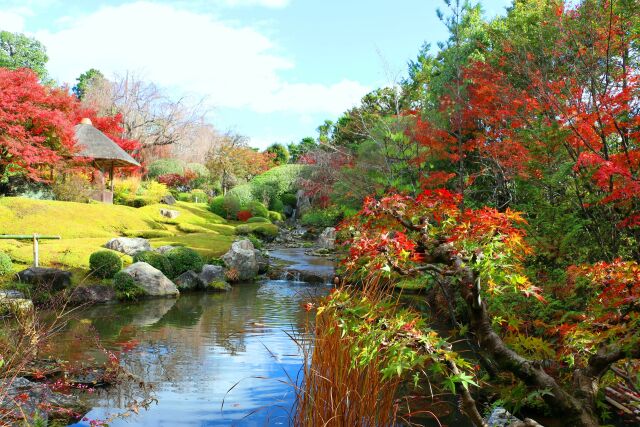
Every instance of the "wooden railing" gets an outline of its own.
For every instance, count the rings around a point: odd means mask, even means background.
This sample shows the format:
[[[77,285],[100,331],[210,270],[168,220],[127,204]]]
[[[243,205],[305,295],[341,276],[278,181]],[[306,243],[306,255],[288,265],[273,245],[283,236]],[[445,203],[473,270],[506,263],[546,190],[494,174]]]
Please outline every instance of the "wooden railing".
[[[33,240],[33,253],[34,259],[33,264],[34,268],[39,266],[39,247],[38,240],[58,240],[62,238],[60,236],[48,235],[40,235],[35,233],[31,235],[0,235],[0,239],[6,239],[17,240]]]

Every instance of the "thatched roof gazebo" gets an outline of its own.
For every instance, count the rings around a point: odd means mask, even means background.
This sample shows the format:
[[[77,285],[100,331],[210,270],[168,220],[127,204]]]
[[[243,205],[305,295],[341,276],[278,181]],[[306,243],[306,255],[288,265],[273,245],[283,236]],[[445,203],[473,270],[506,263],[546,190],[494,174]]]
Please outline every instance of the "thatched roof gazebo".
[[[78,152],[74,154],[74,157],[92,159],[92,164],[103,174],[109,171],[110,187],[110,192],[103,191],[96,195],[96,199],[104,202],[108,202],[112,203],[113,199],[114,168],[122,167],[141,166],[138,162],[113,141],[100,131],[93,126],[90,119],[84,118],[81,123],[75,126],[75,135],[77,143],[80,148]]]

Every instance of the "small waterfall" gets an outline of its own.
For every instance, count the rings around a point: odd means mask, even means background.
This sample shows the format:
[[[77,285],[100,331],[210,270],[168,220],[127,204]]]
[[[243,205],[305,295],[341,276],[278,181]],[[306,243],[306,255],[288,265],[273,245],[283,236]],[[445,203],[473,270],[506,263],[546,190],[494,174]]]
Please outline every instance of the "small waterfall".
[[[293,281],[298,282],[300,282],[301,275],[299,271],[295,271],[293,275]]]
[[[283,270],[280,275],[279,278],[279,280],[286,281],[288,278],[288,272],[287,270]]]

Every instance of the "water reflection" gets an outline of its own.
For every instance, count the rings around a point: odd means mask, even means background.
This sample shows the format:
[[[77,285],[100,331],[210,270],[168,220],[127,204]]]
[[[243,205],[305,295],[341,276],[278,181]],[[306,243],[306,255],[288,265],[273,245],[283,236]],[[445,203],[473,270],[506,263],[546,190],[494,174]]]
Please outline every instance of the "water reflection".
[[[96,306],[85,310],[77,321],[71,322],[51,352],[68,360],[85,360],[92,357],[99,359],[106,356],[91,346],[89,338],[95,330],[106,349],[119,350],[135,344],[133,349],[124,353],[123,363],[135,375],[153,384],[159,403],[127,420],[116,420],[109,425],[179,426],[184,425],[215,426],[241,425],[246,426],[287,425],[294,397],[288,378],[295,379],[299,373],[301,362],[296,346],[287,333],[302,331],[308,316],[300,304],[312,296],[327,292],[327,288],[283,281],[267,281],[261,283],[236,285],[230,293],[182,295],[178,300],[168,299],[151,300],[140,303]],[[110,413],[117,412],[138,392],[135,381],[91,397],[94,408],[87,416],[92,419],[105,419]],[[78,337],[83,337],[84,345],[78,345]],[[89,425],[85,422],[76,425]]]

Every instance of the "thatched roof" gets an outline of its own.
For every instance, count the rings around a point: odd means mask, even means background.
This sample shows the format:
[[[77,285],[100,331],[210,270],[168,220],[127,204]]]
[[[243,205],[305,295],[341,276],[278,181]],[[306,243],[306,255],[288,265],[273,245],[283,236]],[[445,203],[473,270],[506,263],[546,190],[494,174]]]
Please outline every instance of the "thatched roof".
[[[83,119],[81,123],[75,126],[75,134],[78,146],[81,148],[75,155],[77,157],[92,158],[99,167],[105,166],[123,167],[130,166],[140,166],[140,164],[114,142],[91,124],[91,120]]]

